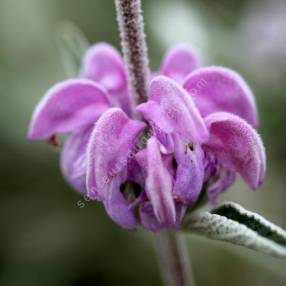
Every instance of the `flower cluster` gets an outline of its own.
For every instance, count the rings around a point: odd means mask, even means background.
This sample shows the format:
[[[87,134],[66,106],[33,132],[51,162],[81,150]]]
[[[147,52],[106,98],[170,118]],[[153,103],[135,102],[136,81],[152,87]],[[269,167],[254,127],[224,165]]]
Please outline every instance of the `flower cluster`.
[[[128,91],[127,84],[127,77],[123,61],[117,50],[109,45],[101,43],[90,48],[85,55],[78,78],[60,82],[51,88],[36,107],[31,122],[28,137],[32,140],[49,140],[61,133],[69,134],[61,152],[61,167],[64,177],[76,190],[94,200],[101,201],[110,217],[124,228],[133,229],[138,223],[153,231],[157,231],[163,228],[178,228],[187,209],[195,205],[202,191],[214,204],[218,195],[228,188],[234,181],[236,173],[240,174],[247,184],[254,190],[261,185],[265,172],[265,153],[262,141],[255,129],[258,124],[256,105],[251,91],[241,76],[232,70],[221,67],[200,67],[200,61],[192,49],[186,45],[177,46],[166,53],[159,71],[150,75],[150,79],[147,102],[136,105]]]

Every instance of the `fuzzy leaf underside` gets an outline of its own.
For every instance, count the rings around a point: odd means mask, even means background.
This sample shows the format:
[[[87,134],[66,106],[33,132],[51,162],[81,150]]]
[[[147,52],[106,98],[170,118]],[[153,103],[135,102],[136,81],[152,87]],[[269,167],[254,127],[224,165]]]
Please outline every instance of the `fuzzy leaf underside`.
[[[286,258],[286,232],[279,227],[275,225],[256,213],[251,212],[232,202],[228,202],[217,207],[210,212],[198,212],[187,215],[184,220],[183,229],[186,231],[191,231],[215,240],[219,240],[242,246],[270,255],[282,258]]]

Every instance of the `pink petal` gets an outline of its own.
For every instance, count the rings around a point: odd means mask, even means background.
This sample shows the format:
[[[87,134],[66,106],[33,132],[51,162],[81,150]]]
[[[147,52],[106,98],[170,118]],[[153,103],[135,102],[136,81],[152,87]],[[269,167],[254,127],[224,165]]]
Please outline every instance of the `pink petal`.
[[[126,77],[123,60],[120,54],[115,48],[108,44],[104,43],[100,43],[95,45],[88,50],[84,58],[80,74],[82,77],[90,79],[95,81],[99,83],[104,86],[107,90],[111,91],[120,90],[126,86]]]
[[[200,66],[200,61],[198,56],[190,45],[186,45],[182,44],[170,49],[166,54],[164,58],[161,66],[161,70],[162,74],[174,79],[180,83],[182,83],[184,79],[188,74]]]
[[[102,200],[107,196],[106,189],[112,183],[113,179],[123,171],[127,170],[127,165],[128,161],[133,155],[132,150],[138,135],[146,125],[142,122],[129,119],[123,111],[117,108],[111,108],[102,115],[97,122],[91,136],[88,146],[87,187],[89,197]]]
[[[156,218],[152,204],[148,201],[141,203],[139,209],[139,215],[141,223],[145,229],[153,231],[153,232],[157,232],[165,228],[167,227],[160,224]],[[176,224],[171,226],[168,226],[167,228],[171,228],[175,230],[175,229],[180,228],[181,224],[182,221],[186,212],[186,206],[185,206],[181,204],[177,203],[175,207],[176,209],[176,216],[177,214],[176,220]]]
[[[135,228],[136,220],[131,208],[121,192],[120,187],[128,178],[128,160],[133,157],[133,148],[138,135],[146,125],[143,122],[130,120],[122,110],[117,108],[111,108],[102,115],[97,122],[90,138],[87,150],[88,157],[87,168],[87,194],[92,199],[97,199],[103,202],[108,213],[112,219],[123,227],[129,229]]]
[[[217,203],[217,199],[218,195],[222,193],[228,189],[234,182],[236,177],[236,173],[233,171],[223,167],[221,168],[220,168],[219,172],[215,178],[209,185],[208,183],[207,193],[209,200],[211,204],[216,205]]]
[[[64,176],[67,181],[74,189],[83,194],[85,194],[86,190],[85,184],[86,182],[86,154],[87,144],[92,130],[92,126],[88,126],[90,127],[80,129],[80,130],[72,133],[67,139],[64,145],[63,149],[61,153],[61,169]]]
[[[130,207],[128,202],[120,191],[120,186],[126,178],[124,172],[114,178],[106,187],[105,191],[106,195],[103,201],[106,210],[109,216],[118,224],[122,227],[130,230],[134,229],[137,223],[136,219]]]
[[[210,114],[206,119],[206,123],[209,129],[210,137],[206,145],[207,148],[216,155],[220,163],[238,172],[253,190],[257,189],[262,183],[266,169],[266,159],[264,147],[260,137],[254,128],[249,125],[246,121],[235,115],[224,112]]]
[[[73,80],[68,80],[57,84],[50,89],[48,91],[39,103],[34,111],[30,125],[28,136],[31,140],[43,139],[47,139],[58,133],[70,132],[76,129],[93,123],[106,109],[110,107],[110,103],[104,90],[98,85],[92,81],[80,79],[75,79]]]
[[[224,67],[207,67],[205,68],[200,68],[189,75],[184,82],[184,87],[192,96],[202,115],[206,116],[214,112],[223,111],[233,113],[244,119],[253,126],[257,127],[258,123],[258,119],[255,100],[251,90],[242,77],[236,72]]]
[[[137,111],[143,115],[145,119],[151,122],[151,124],[157,126],[157,129],[167,134],[174,133],[180,134],[183,137],[188,141],[193,142],[204,142],[209,135],[203,120],[198,111],[191,98],[175,81],[164,76],[158,76],[151,81],[149,93],[149,98],[148,102],[142,104],[137,107]]]
[[[108,92],[111,96],[111,100],[113,101],[113,105],[116,105],[122,108],[128,115],[132,115],[132,104],[130,96],[127,89],[127,82],[125,69],[123,60],[120,54],[115,48],[108,44],[104,43],[100,43],[95,45],[88,50],[84,58],[80,74],[81,77],[90,79],[95,81],[106,88]]]
[[[151,203],[153,207],[155,215],[161,226],[171,226],[175,225],[176,221],[176,213],[174,201],[172,197],[172,180],[171,176],[168,171],[164,165],[159,148],[157,141],[155,137],[151,137],[148,141],[147,148],[147,174],[146,183],[145,187],[147,196]]]
[[[147,201],[148,202],[141,203],[139,209],[139,214],[141,222],[141,223],[145,229],[150,230],[154,232],[160,231],[162,227],[159,223],[154,214],[154,211],[151,203]]]
[[[185,143],[178,138],[175,138],[175,159],[177,164],[175,180],[174,189],[173,191],[179,201],[186,205],[190,205],[194,203],[197,199],[202,189],[204,180],[204,154],[200,145],[189,145]]]

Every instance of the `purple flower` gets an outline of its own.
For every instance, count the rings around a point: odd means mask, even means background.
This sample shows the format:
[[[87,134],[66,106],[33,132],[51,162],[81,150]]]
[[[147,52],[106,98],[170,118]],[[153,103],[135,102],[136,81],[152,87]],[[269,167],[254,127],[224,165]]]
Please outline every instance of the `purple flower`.
[[[261,185],[265,172],[265,151],[261,140],[255,129],[258,123],[255,101],[250,89],[242,78],[235,72],[226,68],[218,67],[199,68],[199,60],[188,45],[182,45],[168,51],[158,72],[151,78],[148,93],[148,101],[135,107],[128,92],[126,76],[123,60],[114,48],[106,44],[98,44],[91,48],[84,58],[79,78],[65,81],[52,87],[37,106],[30,125],[29,138],[33,140],[54,138],[59,133],[69,133],[62,151],[61,166],[65,178],[79,192],[87,194],[91,199],[101,201],[110,217],[124,228],[132,229],[138,224],[142,224],[145,228],[155,231],[165,228],[179,228],[187,208],[194,205],[204,190],[210,201],[214,204],[218,195],[229,187],[234,181],[236,173],[239,173],[249,186],[254,190]]]
[[[48,90],[46,94],[39,103],[34,112],[30,126],[28,135],[29,139],[34,140],[54,138],[58,134],[68,132],[69,136],[64,145],[61,156],[61,168],[64,176],[71,185],[77,190],[82,193],[86,192],[85,184],[86,170],[86,146],[95,123],[102,114],[113,105],[119,105],[127,114],[131,115],[131,101],[127,91],[126,75],[122,58],[116,49],[107,44],[100,43],[90,48],[84,57],[82,67],[78,78],[64,81],[57,84]]]

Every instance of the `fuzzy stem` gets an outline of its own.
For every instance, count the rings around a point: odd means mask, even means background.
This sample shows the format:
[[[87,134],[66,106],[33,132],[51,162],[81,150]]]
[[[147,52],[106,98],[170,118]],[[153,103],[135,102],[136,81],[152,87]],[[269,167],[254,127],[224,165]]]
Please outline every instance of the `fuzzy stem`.
[[[119,28],[124,59],[127,68],[128,86],[130,93],[135,100],[135,104],[139,104],[147,100],[147,89],[149,70],[149,64],[147,52],[147,47],[145,39],[144,26],[143,18],[141,8],[141,0],[115,0],[118,24]],[[182,236],[173,231],[163,231],[156,235],[157,248],[162,275],[166,286],[195,286],[190,272],[190,267],[186,245]]]
[[[192,275],[185,237],[183,237],[183,234],[176,233],[175,231],[160,231],[156,236],[156,244],[162,277],[165,284],[165,286],[193,286],[195,285],[193,276]]]
[[[129,90],[136,103],[138,104],[146,101],[147,97],[147,89],[149,70],[148,64],[147,47],[145,40],[144,25],[141,8],[141,0],[115,0],[116,5],[117,19],[121,38],[121,42],[125,64],[126,64],[127,68]]]

